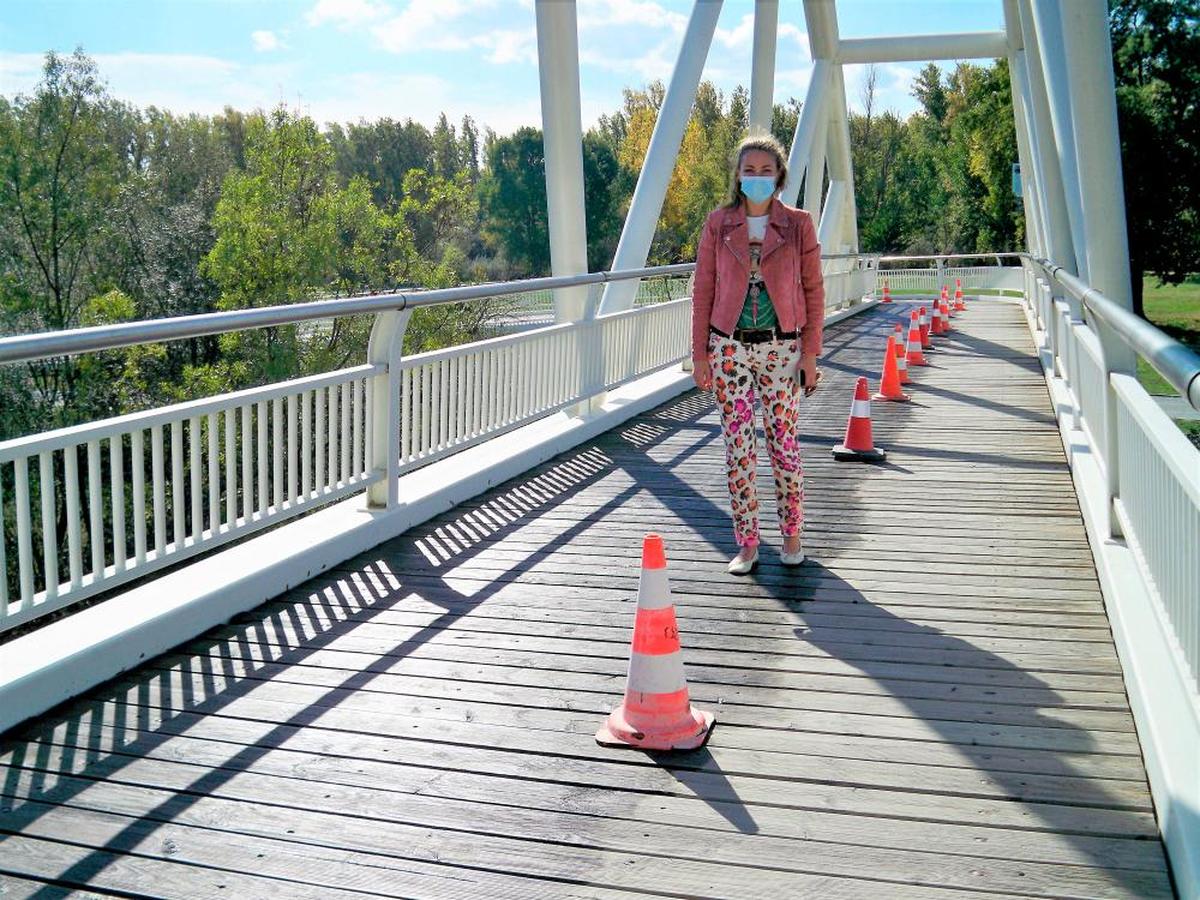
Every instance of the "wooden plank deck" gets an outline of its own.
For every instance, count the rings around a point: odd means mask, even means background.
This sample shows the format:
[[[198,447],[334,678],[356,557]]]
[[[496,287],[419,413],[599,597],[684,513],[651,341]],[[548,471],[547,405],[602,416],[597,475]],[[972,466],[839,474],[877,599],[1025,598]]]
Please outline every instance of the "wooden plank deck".
[[[1171,897],[1139,749],[1076,500],[1027,329],[1016,306],[977,301],[919,374],[912,405],[873,404],[876,442],[890,452],[886,466],[834,464],[827,449],[841,438],[855,375],[873,374],[899,303],[832,327],[823,364],[829,381],[804,408],[808,562],[796,572],[778,565],[772,501],[763,496],[767,550],[755,576],[738,580],[723,572],[732,547],[719,432],[711,397],[692,392],[367,554],[20,731],[0,746],[0,897],[54,896],[61,892],[188,897],[808,897]],[[592,733],[622,692],[643,533],[664,534],[694,701],[718,713],[718,726],[706,749],[669,758],[596,747]]]

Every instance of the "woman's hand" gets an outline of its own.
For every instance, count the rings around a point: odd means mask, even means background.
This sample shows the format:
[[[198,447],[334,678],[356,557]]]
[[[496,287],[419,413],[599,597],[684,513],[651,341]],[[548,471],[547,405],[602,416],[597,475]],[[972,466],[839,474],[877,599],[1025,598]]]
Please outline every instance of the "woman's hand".
[[[712,384],[713,380],[711,366],[708,359],[694,361],[693,368],[693,378],[698,388],[707,391],[712,389]]]
[[[809,396],[816,390],[820,379],[820,374],[817,368],[817,355],[812,353],[804,353],[801,357],[797,376],[804,386],[804,395]]]

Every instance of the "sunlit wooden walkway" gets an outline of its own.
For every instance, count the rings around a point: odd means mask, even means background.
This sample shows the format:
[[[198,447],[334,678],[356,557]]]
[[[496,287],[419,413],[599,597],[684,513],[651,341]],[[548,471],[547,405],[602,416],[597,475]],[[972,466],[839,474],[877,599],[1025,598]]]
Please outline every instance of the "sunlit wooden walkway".
[[[912,405],[874,404],[875,441],[890,452],[886,466],[835,465],[827,451],[844,429],[854,375],[873,374],[900,303],[834,326],[827,341],[826,384],[805,409],[808,562],[796,573],[778,566],[774,532],[757,575],[737,580],[723,571],[732,549],[716,415],[711,397],[692,392],[362,557],[24,730],[0,745],[0,897],[54,896],[62,889],[177,897],[764,897],[927,898],[1017,895],[1090,898],[1171,896],[1138,746],[1080,515],[1031,341],[1017,306],[977,301],[917,378]],[[597,748],[592,734],[623,688],[642,534],[664,534],[694,700],[717,713],[719,724],[707,749],[669,758]]]

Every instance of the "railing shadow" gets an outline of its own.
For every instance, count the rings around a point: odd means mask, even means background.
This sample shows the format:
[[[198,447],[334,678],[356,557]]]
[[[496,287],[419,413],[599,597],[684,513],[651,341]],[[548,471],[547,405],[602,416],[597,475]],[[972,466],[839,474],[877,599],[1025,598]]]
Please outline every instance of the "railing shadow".
[[[458,592],[446,598],[408,588],[411,571],[397,583],[391,568],[368,552],[311,583],[315,589],[302,599],[268,604],[189,649],[186,655],[168,654],[132,675],[116,678],[81,701],[69,703],[0,743],[0,762],[5,768],[0,830],[20,834],[56,804],[66,803],[94,780],[110,777],[208,715],[222,714],[251,695],[264,680],[260,675],[280,666],[297,666],[362,626],[415,598],[442,611],[405,639],[377,651],[373,660],[324,692],[323,696],[273,725],[183,790],[135,819],[58,876],[60,883],[86,884],[113,863],[113,853],[136,845],[147,823],[169,823],[211,791],[246,770],[297,731],[320,724],[346,695],[366,688],[399,661],[488,601],[509,579],[497,579],[467,597]],[[596,447],[585,447],[558,458],[494,494],[470,515],[469,529],[481,534],[476,542],[445,556],[461,562],[618,470]],[[634,485],[618,492],[589,515],[572,523],[514,568],[514,576],[529,569],[626,502],[641,489]],[[676,424],[699,421],[711,406],[684,399],[667,417]],[[437,520],[398,540],[446,550],[433,534],[444,522]],[[346,583],[348,570],[358,575],[351,596],[332,601],[324,588]],[[657,440],[672,435],[671,428],[655,432]],[[439,569],[430,559],[429,574]],[[730,821],[743,821],[735,811]]]

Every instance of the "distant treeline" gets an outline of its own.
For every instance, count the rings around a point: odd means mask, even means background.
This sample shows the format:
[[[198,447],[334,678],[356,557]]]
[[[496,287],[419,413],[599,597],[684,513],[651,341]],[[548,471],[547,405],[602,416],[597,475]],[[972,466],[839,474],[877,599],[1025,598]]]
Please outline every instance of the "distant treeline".
[[[42,79],[30,95],[0,100],[0,333],[25,333],[120,321],[294,302],[315,297],[405,286],[440,286],[549,273],[542,135],[532,127],[501,136],[465,117],[455,125],[444,114],[432,129],[410,119],[323,125],[288,108],[203,116],[136,108],[110,95],[93,61],[80,50],[71,56],[47,55]],[[1021,206],[1011,189],[1011,164],[1017,159],[1007,64],[959,64],[947,75],[929,64],[912,83],[919,110],[905,119],[878,108],[873,71],[857,86],[860,113],[849,117],[862,250],[911,253],[1009,250],[1025,244]],[[1144,269],[1175,281],[1199,267],[1200,61],[1196,0],[1118,0],[1111,10],[1136,285]],[[350,318],[323,328],[279,328],[0,368],[0,438],[361,362],[370,322]],[[701,83],[649,255],[651,265],[691,259],[703,218],[728,192],[731,152],[746,130],[749,94],[740,86],[728,95]],[[625,92],[622,106],[585,133],[583,143],[589,269],[608,268],[665,91],[658,82]],[[406,353],[448,345],[485,334],[496,304],[419,311],[406,335]],[[787,146],[801,106],[791,97],[773,109],[772,132]]]

